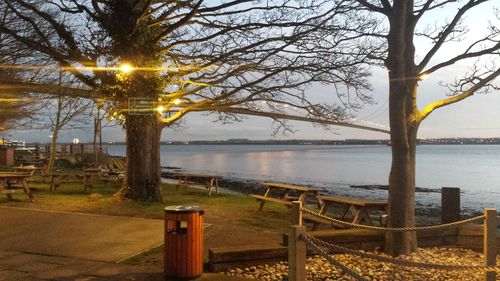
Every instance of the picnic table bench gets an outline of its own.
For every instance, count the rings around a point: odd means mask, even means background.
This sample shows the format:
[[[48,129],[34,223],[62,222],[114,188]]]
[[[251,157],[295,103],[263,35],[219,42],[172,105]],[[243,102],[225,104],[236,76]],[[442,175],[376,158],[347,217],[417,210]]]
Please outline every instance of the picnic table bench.
[[[176,173],[174,176],[179,180],[176,186],[178,191],[180,187],[187,188],[191,184],[202,184],[208,191],[210,196],[214,188],[217,195],[218,193],[218,181],[221,176],[211,175],[207,175],[187,173]]]
[[[47,175],[50,179],[50,184],[49,191],[56,191],[59,186],[64,183],[79,183],[83,184],[85,193],[89,187],[90,192],[92,192],[93,184],[96,180],[100,180],[107,184],[108,178],[102,175],[100,169],[91,168],[83,170],[83,173],[52,173]]]
[[[264,195],[258,195],[252,194],[251,196],[259,201],[260,201],[259,211],[262,210],[266,202],[270,202],[279,203],[284,205],[290,207],[293,201],[300,201],[304,203],[308,195],[313,195],[318,205],[321,206],[322,204],[320,196],[320,192],[325,190],[321,188],[312,188],[304,186],[299,186],[281,183],[269,182],[263,182],[262,185],[268,188],[267,189]],[[278,197],[272,197],[273,190],[280,194]],[[291,196],[289,192],[293,192],[297,195]]]
[[[9,200],[13,200],[11,194],[18,193],[25,193],[30,201],[31,202],[35,202],[29,186],[28,181],[30,174],[28,173],[20,173],[4,172],[0,172],[0,193],[6,194],[6,195]]]
[[[340,216],[338,219],[357,224],[364,223],[368,225],[373,225],[373,222],[370,216],[370,211],[380,211],[387,215],[387,209],[388,203],[384,200],[377,200],[360,198],[336,196],[320,196],[322,203],[319,213],[324,215],[330,207],[337,205],[342,207],[342,211]],[[332,224],[328,221],[308,214],[304,214],[303,217],[304,220],[313,222],[313,231],[317,226],[319,224]],[[344,225],[334,225],[339,228],[348,228]]]

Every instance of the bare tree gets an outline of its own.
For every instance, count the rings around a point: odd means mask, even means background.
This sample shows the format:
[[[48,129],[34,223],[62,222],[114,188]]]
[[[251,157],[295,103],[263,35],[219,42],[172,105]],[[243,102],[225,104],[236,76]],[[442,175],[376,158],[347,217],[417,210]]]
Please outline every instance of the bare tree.
[[[60,131],[66,126],[76,123],[74,122],[80,123],[84,121],[77,118],[80,118],[89,110],[92,103],[90,100],[76,97],[69,97],[59,94],[53,100],[54,112],[49,109],[48,119],[50,120],[51,138],[51,148],[47,168],[47,172],[52,172],[57,153],[57,142]],[[63,76],[60,72],[57,84],[62,86],[63,82]]]
[[[27,92],[10,91],[10,89],[6,88],[0,90],[0,131],[7,130],[14,128],[26,127],[30,125],[31,118],[37,110],[35,106],[35,100],[32,95]],[[5,65],[14,65],[19,63],[29,56],[27,49],[4,33],[0,32],[0,84],[14,80],[22,76],[26,80],[33,79],[33,75],[39,74],[33,72],[31,77],[26,75],[26,73],[20,69],[10,68],[12,69],[1,69]],[[0,10],[0,22],[4,24],[16,22],[16,19],[11,17],[6,10]]]
[[[105,128],[110,127],[116,126],[116,123],[108,117],[102,109],[103,103],[98,100],[94,104],[94,106],[92,114],[94,117],[93,143],[94,159],[94,164],[97,169],[100,164],[104,164],[100,158],[103,154],[102,139],[102,133]]]
[[[494,81],[499,77],[500,71],[498,57],[500,53],[500,33],[498,20],[470,32],[480,37],[474,40],[465,41],[468,28],[463,25],[463,19],[472,11],[493,2],[489,0],[460,0],[456,1],[442,0],[354,0],[353,3],[363,5],[367,15],[385,19],[389,30],[372,39],[381,40],[381,44],[386,44],[388,48],[382,56],[373,56],[384,64],[388,72],[389,84],[389,116],[391,132],[392,156],[392,164],[389,179],[389,227],[410,227],[415,225],[414,205],[415,201],[415,161],[417,132],[421,122],[437,109],[466,99],[479,92],[488,92],[495,89]],[[443,70],[457,63],[468,64],[472,67],[457,76],[455,81],[442,82],[448,87],[449,97],[430,103],[419,110],[417,103],[419,82],[427,76]],[[412,252],[417,246],[415,232],[389,233],[386,245],[386,251],[395,256]],[[437,20],[436,11],[445,11],[453,13],[450,18],[443,18],[432,26],[422,26],[422,18],[429,15]],[[447,48],[451,42],[461,40],[460,50],[456,53]],[[430,44],[428,49],[415,49],[416,39]],[[435,55],[440,51],[445,50],[445,54]],[[500,19],[496,13],[496,20]]]
[[[161,200],[159,145],[161,132],[164,127],[173,125],[190,112],[207,111],[220,114],[227,120],[235,120],[237,114],[261,114],[272,117],[292,111],[303,117],[341,122],[348,122],[350,108],[355,108],[371,100],[363,92],[370,88],[367,80],[368,70],[364,65],[369,55],[376,55],[383,46],[363,39],[363,35],[374,35],[379,22],[357,14],[349,1],[298,0],[288,1],[273,0],[267,1],[204,1],[200,0],[166,1],[98,0],[94,1],[72,0],[66,1],[6,0],[3,7],[22,20],[22,25],[1,24],[0,31],[33,50],[47,55],[67,72],[86,85],[86,89],[78,89],[67,94],[89,96],[104,99],[110,116],[122,121],[126,131],[127,149],[127,182],[122,195],[136,200]],[[311,82],[333,85],[331,93],[338,96],[339,105],[312,102],[306,91]],[[42,80],[37,83],[21,85],[34,91],[56,91]]]

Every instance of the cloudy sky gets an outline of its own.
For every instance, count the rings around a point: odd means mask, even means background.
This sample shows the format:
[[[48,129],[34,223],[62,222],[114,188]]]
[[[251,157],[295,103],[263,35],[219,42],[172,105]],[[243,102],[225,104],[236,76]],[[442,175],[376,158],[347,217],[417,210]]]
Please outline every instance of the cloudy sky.
[[[388,135],[382,133],[344,128],[334,128],[330,131],[326,131],[309,123],[295,122],[288,123],[297,131],[293,134],[272,136],[273,130],[273,125],[271,121],[264,118],[250,117],[239,123],[228,125],[224,125],[214,122],[216,116],[206,116],[202,114],[192,113],[185,118],[181,129],[164,129],[161,140],[217,140],[235,138],[262,139],[276,138],[283,139],[339,139],[354,138],[387,139]],[[419,132],[418,138],[463,137],[500,137],[500,92],[496,91],[486,95],[476,95],[466,100],[450,106],[439,109],[428,117],[421,126]],[[372,79],[373,90],[371,94],[377,103],[365,107],[357,113],[358,124],[388,126],[388,94],[387,75],[384,69],[374,69]],[[418,102],[420,108],[433,101],[446,97],[446,89],[438,85],[441,82],[452,81],[454,77],[467,71],[470,62],[464,62],[434,73],[420,83]],[[476,39],[485,32],[485,23],[494,18],[486,15],[492,15],[493,1],[489,5],[475,10],[469,14],[464,23],[471,30],[460,42],[449,45],[442,49],[430,65],[446,59],[465,48],[466,43]],[[30,141],[49,142],[50,134],[49,130],[41,131],[13,131],[0,133],[0,137]],[[68,130],[61,132],[60,140],[66,142],[78,137],[83,142],[92,140],[92,122],[89,122],[88,128],[83,130]],[[431,14],[422,22],[421,27],[427,25],[434,25],[434,18],[446,19],[450,17],[454,9],[437,10],[435,14]],[[105,129],[103,136],[105,141],[124,141],[123,131],[118,127]],[[312,86],[308,93],[316,99],[328,99],[332,94],[328,87]],[[430,45],[422,41],[416,41],[417,52],[421,58]],[[497,66],[500,60],[496,58]]]

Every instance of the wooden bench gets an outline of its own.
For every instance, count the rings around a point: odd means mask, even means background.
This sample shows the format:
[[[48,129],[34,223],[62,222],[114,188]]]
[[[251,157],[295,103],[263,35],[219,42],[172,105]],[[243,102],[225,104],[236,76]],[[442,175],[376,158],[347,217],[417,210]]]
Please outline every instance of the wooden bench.
[[[174,176],[178,178],[178,182],[176,186],[178,191],[180,187],[188,188],[187,187],[192,184],[202,184],[208,191],[209,197],[211,194],[214,188],[217,195],[218,193],[218,181],[220,177],[215,175],[206,175],[186,173],[176,173]]]
[[[323,189],[311,188],[304,186],[299,186],[281,183],[269,182],[263,182],[261,185],[265,186],[267,189],[264,195],[250,195],[256,199],[260,202],[259,211],[263,209],[265,203],[269,202],[278,203],[290,207],[292,201],[300,201],[304,203],[308,195],[312,195],[318,200],[319,200],[320,191],[323,191]],[[279,193],[279,197],[273,197],[273,193]],[[296,193],[295,197],[294,195],[290,196],[290,191]],[[318,201],[318,205],[320,204]]]

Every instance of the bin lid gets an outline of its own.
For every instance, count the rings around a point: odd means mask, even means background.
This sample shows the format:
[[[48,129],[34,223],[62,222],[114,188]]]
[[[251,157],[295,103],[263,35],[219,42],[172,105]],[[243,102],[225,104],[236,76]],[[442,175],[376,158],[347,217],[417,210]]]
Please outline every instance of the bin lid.
[[[202,214],[203,216],[204,212],[203,208],[197,205],[172,205],[174,206],[169,206],[165,207],[165,212],[172,213],[193,213],[198,212]]]

